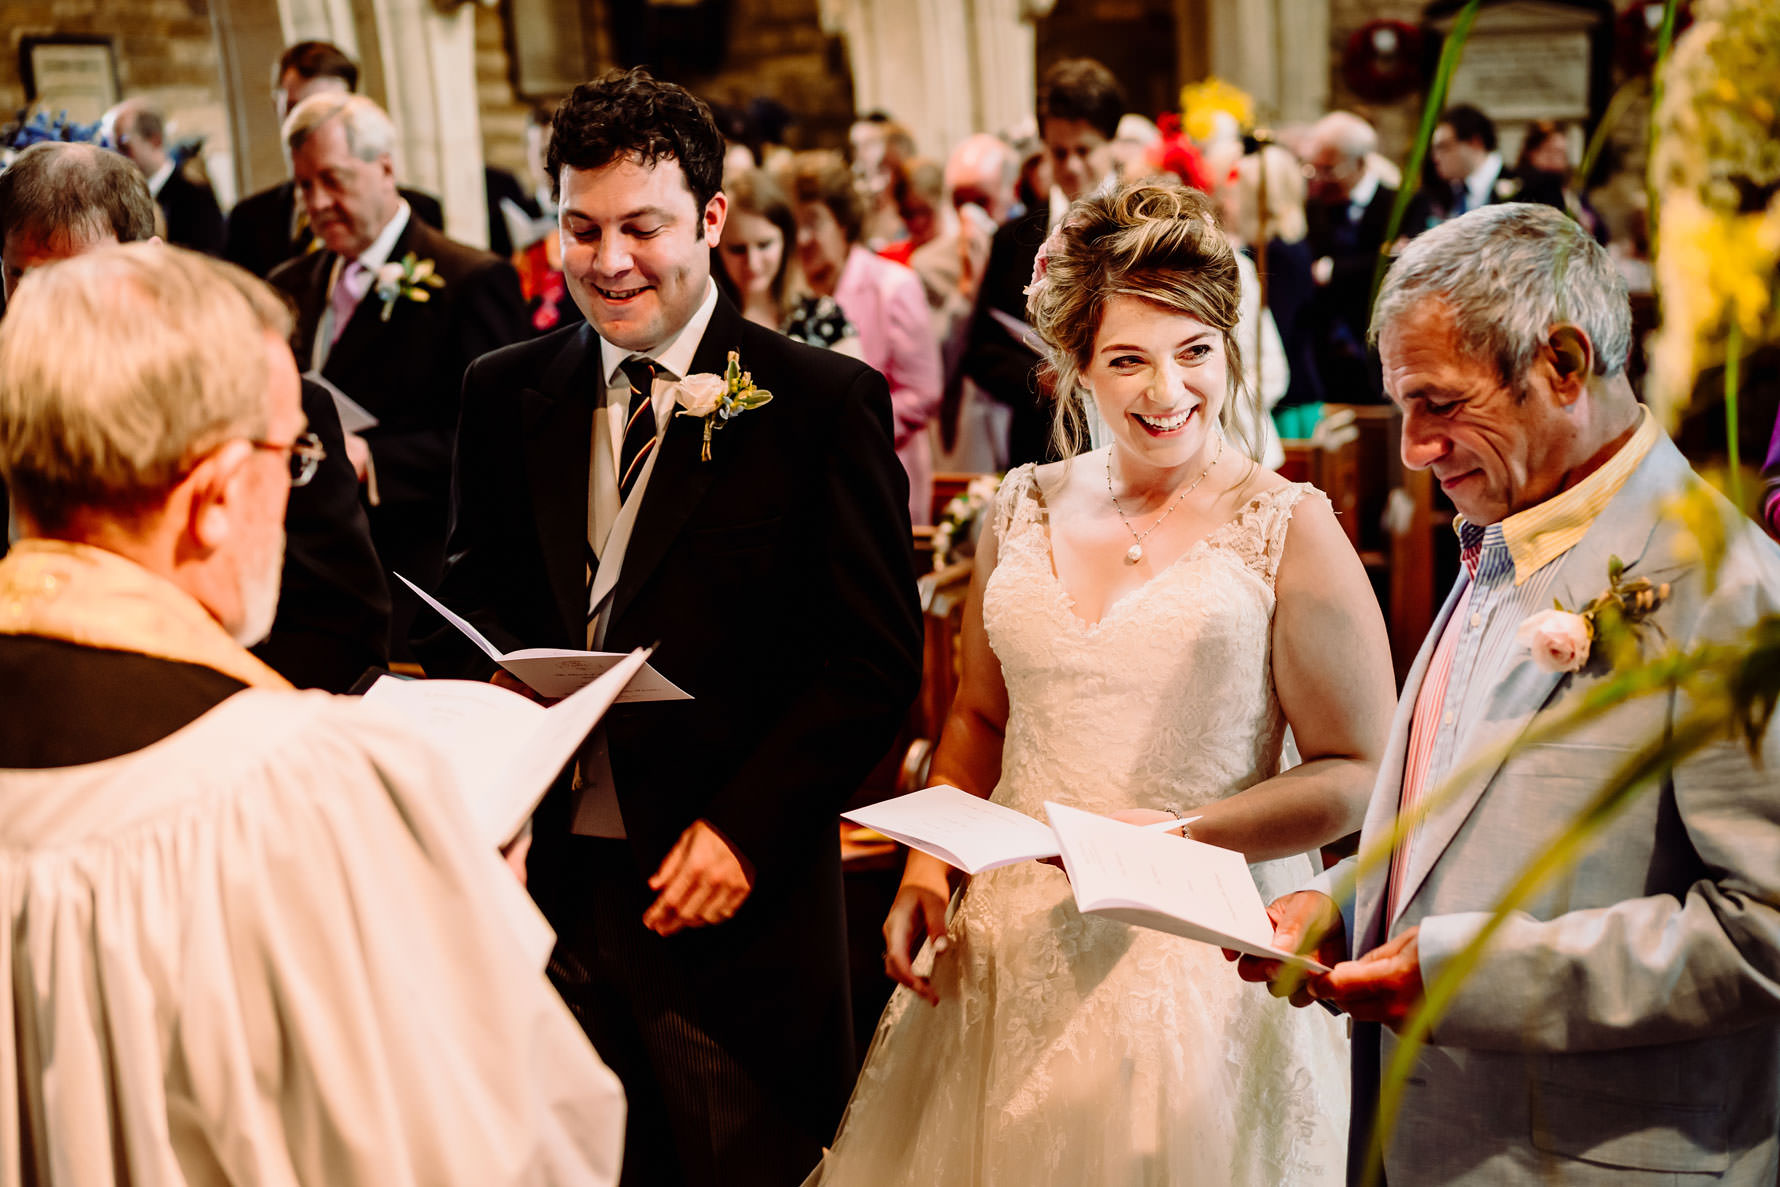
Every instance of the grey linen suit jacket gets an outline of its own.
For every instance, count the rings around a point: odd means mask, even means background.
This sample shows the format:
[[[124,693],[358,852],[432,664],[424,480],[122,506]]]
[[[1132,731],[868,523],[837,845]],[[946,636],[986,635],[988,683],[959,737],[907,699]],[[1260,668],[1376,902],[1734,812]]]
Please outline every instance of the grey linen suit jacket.
[[[1419,1057],[1386,1159],[1386,1180],[1397,1187],[1439,1184],[1776,1184],[1780,1156],[1780,726],[1763,737],[1759,766],[1743,743],[1721,738],[1640,794],[1581,855],[1500,930]],[[1384,919],[1386,870],[1365,877],[1342,906],[1355,955],[1415,925],[1424,981],[1429,984],[1480,928],[1496,900],[1631,754],[1664,738],[1688,706],[1667,689],[1628,702],[1559,740],[1526,747],[1431,810],[1415,843],[1396,917]],[[1606,591],[1610,555],[1673,590],[1653,619],[1679,648],[1734,638],[1765,614],[1780,613],[1780,549],[1739,516],[1714,585],[1698,562],[1688,530],[1660,513],[1664,502],[1702,482],[1664,436],[1560,564],[1552,593],[1572,609]],[[1451,770],[1518,737],[1531,725],[1572,708],[1606,672],[1550,673],[1523,656],[1492,686],[1448,690],[1448,697],[1484,698],[1488,708]],[[1366,821],[1362,846],[1389,830],[1397,810],[1413,705],[1432,652],[1467,580],[1462,573],[1408,677]],[[1354,1027],[1354,1164],[1367,1141],[1380,1067],[1388,1065],[1398,1040],[1377,1025]],[[1324,891],[1348,885],[1352,860],[1322,876]]]

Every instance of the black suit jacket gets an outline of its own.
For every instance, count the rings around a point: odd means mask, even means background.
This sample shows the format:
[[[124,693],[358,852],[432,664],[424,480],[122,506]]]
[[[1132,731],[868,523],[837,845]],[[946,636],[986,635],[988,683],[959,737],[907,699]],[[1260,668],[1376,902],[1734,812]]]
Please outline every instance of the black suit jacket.
[[[220,255],[224,242],[224,219],[211,186],[192,181],[180,167],[175,167],[156,197],[166,223],[166,238],[171,243],[212,255]]]
[[[1372,284],[1397,191],[1380,184],[1357,223],[1344,234],[1342,224],[1347,219],[1346,204],[1336,207],[1320,203],[1306,203],[1307,239],[1312,257],[1332,260],[1329,282],[1317,289],[1308,316],[1312,348],[1326,399],[1343,403],[1362,403],[1382,399],[1381,377],[1374,353],[1367,346]]]
[[[295,214],[294,184],[288,180],[241,199],[229,212],[221,255],[227,260],[263,278],[268,276],[278,265],[309,250],[313,237],[306,225],[293,239],[291,231]],[[443,230],[443,213],[438,199],[423,192],[402,187],[398,193],[409,202],[414,217],[437,230]]]
[[[667,940],[722,1041],[820,1142],[830,1138],[854,1076],[835,817],[890,742],[920,683],[922,631],[911,558],[906,477],[894,454],[888,391],[882,376],[858,362],[752,325],[721,297],[692,363],[692,372],[721,373],[730,350],[775,399],[717,430],[709,463],[700,460],[701,421],[677,415],[668,423],[608,611],[605,645],[614,651],[658,643],[652,663],[695,700],[616,706],[606,718],[616,792],[638,868],[652,873],[686,827],[706,818],[757,871],[753,893],[732,921]],[[478,359],[465,381],[449,551],[440,597],[501,646],[585,647],[585,572],[591,420],[602,383],[598,337],[583,323]],[[571,807],[565,779],[537,813],[532,890],[561,933],[591,905],[560,888],[577,884],[560,868]],[[430,674],[486,677],[493,666],[449,626],[415,645]]]
[[[384,565],[429,589],[436,583],[443,558],[453,450],[464,374],[473,359],[530,333],[516,274],[508,262],[451,240],[412,216],[391,250],[390,262],[398,262],[408,253],[433,262],[444,286],[429,290],[427,302],[398,297],[387,308],[373,287],[360,303],[327,357],[321,374],[377,417],[380,423],[363,434],[372,454],[381,501],[368,511],[372,537]],[[298,309],[292,344],[300,367],[308,368],[337,256],[324,249],[296,258],[275,269],[269,282],[292,297]],[[406,634],[419,603],[405,587],[393,582],[392,656],[406,659]]]
[[[1522,173],[1506,165],[1490,188],[1486,204],[1490,205],[1511,202],[1544,203],[1567,213],[1561,179],[1534,171]],[[1403,236],[1413,236],[1456,215],[1456,192],[1451,186],[1437,183],[1421,187],[1410,201],[1401,230]]]
[[[1049,445],[1054,402],[1039,391],[1035,375],[1041,357],[1018,341],[989,312],[996,309],[1024,323],[1027,317],[1024,290],[1028,287],[1037,253],[1048,233],[1049,207],[1041,201],[1030,213],[996,230],[962,359],[962,371],[992,398],[1010,407],[1009,468],[1031,461],[1043,461],[1055,456]]]
[[[277,613],[270,636],[253,649],[256,655],[295,684],[344,694],[367,668],[387,664],[391,604],[385,576],[372,540],[356,477],[346,453],[343,432],[331,397],[322,386],[306,379],[302,383],[302,406],[310,429],[320,440],[327,454],[308,483],[291,491],[285,518],[286,546]]]

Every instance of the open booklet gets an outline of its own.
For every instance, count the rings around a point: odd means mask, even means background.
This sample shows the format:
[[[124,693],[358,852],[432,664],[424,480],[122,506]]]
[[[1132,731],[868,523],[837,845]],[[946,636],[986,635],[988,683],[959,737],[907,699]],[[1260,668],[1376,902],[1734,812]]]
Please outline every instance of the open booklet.
[[[1059,857],[1058,837],[1049,825],[1019,811],[950,786],[938,785],[842,814],[845,818],[971,874],[1026,861]],[[1182,822],[1170,820],[1150,828],[1179,828]]]
[[[1280,950],[1271,944],[1273,929],[1244,856],[1238,852],[1125,824],[1107,817],[1047,801],[1045,806],[1080,911],[1279,961],[1320,973],[1329,969],[1311,958]]]
[[[456,773],[477,830],[492,845],[502,845],[512,839],[609,707],[618,700],[628,684],[645,670],[649,650],[641,649],[619,658],[605,673],[548,709],[513,691],[487,683],[457,680],[407,680],[386,676],[374,683],[363,695],[364,703],[382,705],[405,718],[446,755]]]
[[[459,616],[398,572],[395,576],[506,671],[546,698],[564,698],[599,678],[625,658],[624,653],[579,651],[567,649],[533,648],[502,653],[468,621]],[[646,664],[618,697],[618,703],[670,700],[691,700],[691,696]]]

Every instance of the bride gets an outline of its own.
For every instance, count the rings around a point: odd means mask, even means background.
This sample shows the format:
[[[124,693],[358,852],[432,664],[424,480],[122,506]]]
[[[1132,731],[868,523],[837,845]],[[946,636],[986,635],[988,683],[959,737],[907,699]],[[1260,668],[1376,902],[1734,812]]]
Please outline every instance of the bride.
[[[1188,816],[1193,838],[1244,852],[1267,900],[1310,874],[1310,851],[1358,828],[1392,713],[1393,685],[1382,619],[1362,567],[1321,494],[1260,469],[1224,431],[1239,399],[1237,266],[1208,201],[1194,190],[1139,183],[1077,202],[1042,254],[1028,313],[1047,345],[1059,400],[1059,442],[1080,442],[1089,396],[1107,427],[1105,448],[1007,476],[979,549],[963,640],[963,679],[934,762],[933,777],[1042,818],[1047,797],[1140,823]],[[902,983],[883,1016],[832,1151],[811,1181],[826,1184],[1276,1185],[1339,1183],[1345,1171],[1347,1052],[1340,1021],[1321,1011],[1277,1011],[1262,989],[1238,981],[1214,947],[1078,913],[1063,871],[1032,862],[972,878],[949,915],[948,867],[913,851],[885,927],[887,971]],[[1288,724],[1304,762],[1281,774],[1282,737]]]

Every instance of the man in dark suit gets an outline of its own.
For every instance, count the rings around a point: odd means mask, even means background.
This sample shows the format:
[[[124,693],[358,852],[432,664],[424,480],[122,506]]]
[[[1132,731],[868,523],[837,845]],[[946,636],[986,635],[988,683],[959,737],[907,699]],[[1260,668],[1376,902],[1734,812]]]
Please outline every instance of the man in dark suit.
[[[501,645],[627,648],[655,643],[654,665],[695,699],[617,707],[536,815],[529,884],[559,936],[550,974],[628,1094],[625,1184],[799,1184],[831,1137],[855,1076],[835,816],[891,739],[919,684],[921,631],[910,552],[906,480],[894,454],[887,384],[875,370],[747,323],[710,280],[710,259],[725,220],[721,135],[702,101],[641,71],[615,72],[576,89],[556,114],[548,164],[558,190],[566,283],[588,321],[476,361],[465,382],[444,600]],[[711,383],[732,356],[773,399],[724,421],[676,414],[676,395]],[[448,627],[417,646],[430,672],[488,676],[493,666]]]
[[[288,180],[240,199],[227,215],[222,257],[265,279],[278,264],[308,251],[315,240],[297,201],[294,184]],[[337,47],[323,41],[304,41],[288,47],[280,57],[275,73],[273,99],[280,122],[304,99],[313,94],[355,92],[359,75],[357,64]],[[444,229],[442,209],[437,197],[401,186],[398,191],[418,219],[437,230]]]
[[[298,307],[292,346],[301,365],[326,379],[376,418],[377,424],[344,438],[369,502],[370,533],[385,566],[430,589],[437,581],[443,560],[452,448],[464,371],[475,357],[527,335],[524,306],[512,266],[487,253],[452,241],[414,218],[396,190],[391,155],[395,132],[386,114],[368,98],[346,94],[321,94],[301,102],[284,123],[296,187],[323,249],[281,264],[268,279]],[[419,600],[393,581],[392,656],[407,659],[406,634]]]
[[[138,167],[162,213],[167,241],[217,256],[221,251],[224,237],[223,216],[211,186],[189,175],[190,166],[176,161],[165,145],[165,122],[161,113],[143,100],[133,98],[117,105],[106,115],[105,122],[118,149]]]
[[[285,515],[286,542],[276,614],[270,634],[256,648],[258,656],[295,685],[344,693],[367,667],[387,662],[389,599],[332,399],[318,385],[303,383],[300,402],[308,427],[325,454],[307,465],[307,476],[292,488]],[[0,246],[6,296],[29,268],[81,254],[108,243],[145,241],[154,237],[153,201],[140,174],[119,156],[88,145],[46,144],[27,149],[0,177],[0,226],[7,228]],[[0,497],[0,523],[4,520],[4,499]]]
[[[1561,179],[1533,173],[1524,176],[1506,164],[1499,152],[1496,126],[1486,114],[1471,104],[1458,104],[1443,112],[1428,146],[1435,180],[1421,189],[1408,206],[1402,230],[1404,235],[1412,236],[1473,209],[1506,202],[1544,203],[1566,212]]]
[[[1364,402],[1382,399],[1378,365],[1367,346],[1372,280],[1384,243],[1396,189],[1384,183],[1367,161],[1376,150],[1376,133],[1368,122],[1351,113],[1334,111],[1313,125],[1305,146],[1308,240],[1314,259],[1312,275],[1317,287],[1312,310],[1316,363],[1329,399],[1339,402]]]
[[[1085,58],[1056,62],[1040,81],[1037,99],[1039,130],[1049,157],[1053,187],[1048,205],[1042,202],[998,230],[993,240],[962,362],[963,374],[1011,410],[1008,467],[1056,456],[1050,446],[1053,403],[1047,391],[1041,391],[1035,373],[1040,356],[1018,336],[1026,317],[1025,288],[1029,285],[1038,248],[1073,201],[1093,191],[1113,170],[1112,145],[1125,104],[1115,78],[1103,65]]]

